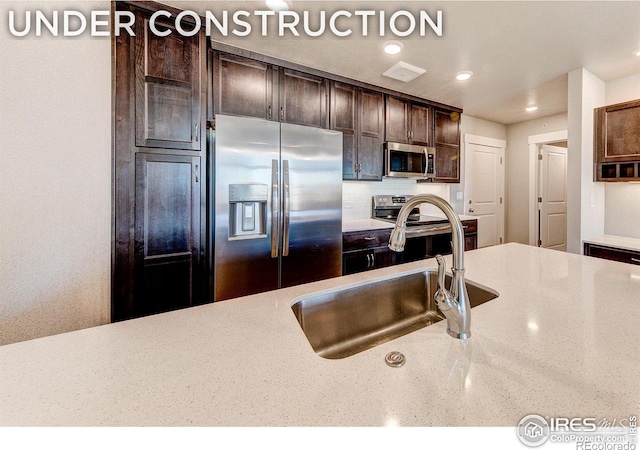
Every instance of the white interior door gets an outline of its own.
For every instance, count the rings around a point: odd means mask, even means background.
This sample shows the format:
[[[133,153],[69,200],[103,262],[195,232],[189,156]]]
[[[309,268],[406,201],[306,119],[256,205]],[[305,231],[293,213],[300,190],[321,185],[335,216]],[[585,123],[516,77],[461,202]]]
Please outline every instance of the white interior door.
[[[503,167],[504,151],[506,145],[505,141],[470,135],[465,135],[465,214],[478,217],[478,248],[500,244],[503,240],[504,208],[503,202],[504,192],[504,171]]]
[[[542,145],[540,152],[539,165],[539,196],[538,200],[539,208],[539,237],[538,246],[566,251],[567,245],[567,148],[548,145]]]

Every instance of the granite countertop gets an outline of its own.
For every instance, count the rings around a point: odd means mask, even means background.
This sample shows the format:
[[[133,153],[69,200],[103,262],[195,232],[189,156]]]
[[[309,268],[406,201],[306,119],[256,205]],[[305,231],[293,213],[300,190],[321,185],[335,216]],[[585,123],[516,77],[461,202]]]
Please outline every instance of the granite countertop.
[[[465,252],[466,277],[498,291],[501,296],[471,310],[471,339],[462,342],[447,335],[444,321],[344,359],[328,360],[315,355],[289,307],[301,295],[383,277],[420,271],[436,263],[431,259],[250,296],[0,347],[0,425],[20,425],[283,426],[378,426],[390,424],[424,426],[515,426],[524,415],[624,418],[640,412],[640,326],[640,267],[513,243]],[[401,351],[408,360],[402,368],[389,368],[383,358],[390,351]]]
[[[365,219],[351,219],[343,220],[342,225],[342,233],[349,232],[393,228],[394,224],[386,221],[370,218]],[[446,216],[438,217],[434,215],[426,216],[425,222],[446,220]],[[478,216],[459,215],[460,220],[464,221],[467,220],[477,220]]]
[[[603,235],[583,240],[584,243],[588,243],[595,244],[615,248],[634,251],[640,251],[640,239],[613,235]]]

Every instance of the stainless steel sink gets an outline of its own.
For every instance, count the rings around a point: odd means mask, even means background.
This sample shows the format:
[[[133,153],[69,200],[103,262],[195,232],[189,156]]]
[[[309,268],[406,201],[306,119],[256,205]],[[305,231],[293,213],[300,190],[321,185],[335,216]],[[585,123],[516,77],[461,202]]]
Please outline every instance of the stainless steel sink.
[[[433,300],[437,286],[435,269],[416,273],[319,294],[300,297],[291,307],[310,344],[318,355],[330,359],[344,358],[430,325],[444,319]],[[496,291],[467,280],[466,284],[470,302],[472,308],[495,298],[499,295]],[[447,274],[446,285],[450,285],[450,276]]]

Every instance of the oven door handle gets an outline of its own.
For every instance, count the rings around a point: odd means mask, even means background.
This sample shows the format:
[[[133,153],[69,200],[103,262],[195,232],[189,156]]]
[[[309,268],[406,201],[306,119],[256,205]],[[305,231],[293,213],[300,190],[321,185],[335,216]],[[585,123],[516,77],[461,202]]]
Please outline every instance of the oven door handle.
[[[447,226],[434,227],[422,228],[412,228],[406,230],[406,236],[414,235],[418,235],[423,236],[433,234],[437,234],[449,232],[451,231],[451,226],[447,225]]]
[[[443,226],[433,227],[420,228],[416,227],[407,229],[406,232],[407,237],[412,237],[425,236],[439,234],[443,234],[451,231],[452,229],[450,225]],[[463,225],[463,230],[465,230],[469,227],[467,225]]]

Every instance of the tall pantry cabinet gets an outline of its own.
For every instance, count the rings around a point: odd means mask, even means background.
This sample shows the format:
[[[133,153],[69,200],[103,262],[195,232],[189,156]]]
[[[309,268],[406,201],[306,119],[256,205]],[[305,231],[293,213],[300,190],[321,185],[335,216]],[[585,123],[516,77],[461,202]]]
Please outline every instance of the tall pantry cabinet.
[[[135,37],[124,33],[116,38],[114,68],[115,84],[114,157],[114,238],[112,320],[116,321],[198,304],[205,300],[204,259],[205,234],[206,162],[205,119],[206,85],[201,74],[206,73],[206,42],[203,33],[188,38],[177,33],[172,23],[157,21],[159,31],[172,31],[167,37],[159,37],[150,31],[149,19],[153,11],[146,9],[145,4],[137,6],[115,1],[115,9],[132,11],[135,15]]]

